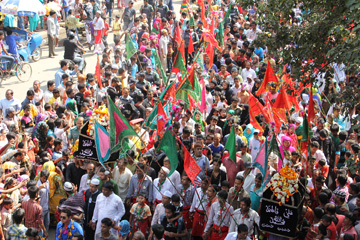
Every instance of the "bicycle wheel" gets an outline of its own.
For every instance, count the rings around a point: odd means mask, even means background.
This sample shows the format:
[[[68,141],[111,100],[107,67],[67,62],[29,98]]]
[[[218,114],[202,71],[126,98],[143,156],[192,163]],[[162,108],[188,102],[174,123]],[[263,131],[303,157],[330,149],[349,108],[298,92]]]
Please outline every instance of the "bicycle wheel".
[[[20,82],[25,82],[29,81],[32,75],[32,69],[30,64],[28,63],[20,63],[16,68],[16,75]]]

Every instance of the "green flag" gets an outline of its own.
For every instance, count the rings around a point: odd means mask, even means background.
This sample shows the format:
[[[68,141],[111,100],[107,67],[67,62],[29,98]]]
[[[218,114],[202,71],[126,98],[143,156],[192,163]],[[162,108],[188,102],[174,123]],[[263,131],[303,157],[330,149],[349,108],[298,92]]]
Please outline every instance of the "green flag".
[[[130,35],[126,35],[126,50],[125,48],[126,56],[127,56],[126,58],[127,62],[137,51],[137,50],[132,40],[131,39]]]
[[[201,95],[202,89],[197,78],[197,76],[198,75],[194,74],[194,88],[192,88],[192,86],[190,82],[187,77],[187,79],[185,83],[177,90],[176,95],[176,99],[180,99],[184,101],[185,103],[185,108],[188,108],[190,105],[188,94],[197,102],[201,100]]]
[[[149,127],[151,129],[156,129],[157,127],[157,125],[152,123],[156,120],[156,119],[158,112],[158,106],[155,106],[155,107],[150,114],[146,121],[144,125],[144,127],[148,128]]]
[[[226,23],[224,22],[229,18],[231,10],[232,5],[231,1],[228,8],[228,9],[226,13],[222,22],[222,23]]]
[[[282,160],[282,158],[278,144],[276,138],[275,133],[272,137],[272,138],[269,145],[268,154],[270,154],[272,152],[276,155]]]
[[[113,102],[109,96],[108,100],[109,104],[109,110],[110,132],[110,141],[111,151],[112,153],[117,151],[121,149],[122,148],[123,140],[128,136],[138,136],[137,134],[125,118],[120,111]]]
[[[222,47],[224,43],[224,30],[223,23],[220,23],[218,27],[218,31],[216,35],[216,39],[219,43],[220,47]]]
[[[175,135],[174,137],[173,133],[168,130],[167,130],[163,136],[157,149],[158,150],[163,150],[164,152],[167,156],[170,162],[171,168],[171,170],[168,175],[169,176],[175,171],[178,165],[177,147],[176,142]]]
[[[234,126],[232,126],[232,128],[228,138],[225,145],[225,150],[226,148],[229,152],[229,158],[235,162],[236,164],[236,138]]]
[[[175,62],[173,66],[173,68],[179,69],[183,76],[186,72],[186,68],[184,60],[180,51],[179,51],[176,58]]]
[[[195,21],[192,15],[191,16],[191,17],[189,21],[189,27],[192,28],[190,27],[195,27]]]
[[[211,5],[210,4],[210,0],[207,8],[207,9],[205,13],[205,15],[207,18],[210,12]]]
[[[166,86],[167,84],[167,77],[165,71],[162,66],[161,63],[160,59],[156,50],[154,52],[153,50],[155,61],[156,67],[159,68],[161,75],[162,78]]]

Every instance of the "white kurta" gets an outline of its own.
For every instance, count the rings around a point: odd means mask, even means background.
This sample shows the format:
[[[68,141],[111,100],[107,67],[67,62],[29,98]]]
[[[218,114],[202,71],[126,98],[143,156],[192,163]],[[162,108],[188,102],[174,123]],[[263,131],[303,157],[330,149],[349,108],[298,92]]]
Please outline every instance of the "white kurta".
[[[88,174],[84,174],[81,178],[79,190],[79,192],[82,192],[88,190],[90,186],[90,181],[93,179],[97,179],[98,177],[95,173],[94,175],[90,180],[88,176]]]
[[[113,180],[118,184],[119,194],[119,195],[123,202],[124,201],[125,201],[127,193],[128,193],[129,186],[131,177],[133,176],[132,172],[127,168],[126,167],[124,173],[120,174],[118,166],[116,166],[113,171]]]
[[[92,220],[93,222],[97,222],[95,234],[101,232],[101,220],[105,218],[111,218],[115,223],[115,225],[118,225],[121,219],[125,213],[125,208],[123,203],[120,197],[113,193],[108,197],[106,197],[101,193],[97,198],[93,216]],[[118,235],[116,230],[112,229],[112,233],[117,237]],[[95,236],[95,240],[99,240],[101,239],[97,239]]]
[[[161,187],[160,192],[159,191],[159,178],[157,178],[154,180],[153,189],[153,201],[160,200],[158,201],[162,201],[162,194],[164,194],[167,190],[171,192],[172,194],[176,193],[176,191],[168,179],[166,179],[164,183],[163,183]]]

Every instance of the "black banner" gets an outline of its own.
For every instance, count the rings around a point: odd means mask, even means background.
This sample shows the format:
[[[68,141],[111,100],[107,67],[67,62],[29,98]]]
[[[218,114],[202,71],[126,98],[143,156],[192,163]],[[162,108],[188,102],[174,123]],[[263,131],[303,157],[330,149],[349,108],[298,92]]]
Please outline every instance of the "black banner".
[[[298,208],[284,205],[280,206],[278,202],[274,201],[270,201],[267,199],[263,198],[261,208],[260,229],[275,235],[292,238],[296,237],[296,229],[300,212],[299,211],[302,207],[302,203]]]
[[[77,158],[87,160],[98,161],[96,146],[95,140],[87,135],[86,136],[86,131],[88,128],[88,122],[86,122],[80,131],[79,138],[79,140],[78,151],[73,154]],[[109,160],[107,161],[115,161],[117,160],[119,156],[119,151],[115,153],[111,154]]]

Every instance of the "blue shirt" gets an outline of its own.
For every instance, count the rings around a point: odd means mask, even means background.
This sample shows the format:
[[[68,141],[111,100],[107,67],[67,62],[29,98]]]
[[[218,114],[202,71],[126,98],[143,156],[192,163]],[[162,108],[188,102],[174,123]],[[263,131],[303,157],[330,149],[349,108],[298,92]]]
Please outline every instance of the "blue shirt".
[[[135,78],[136,80],[136,74],[138,71],[138,66],[136,63],[131,69],[131,76]]]
[[[260,59],[264,57],[263,48],[259,47],[261,48],[255,48],[254,52],[257,56],[258,54],[258,56]]]
[[[67,12],[69,11],[69,5],[68,0],[63,0],[63,3],[64,11]],[[65,7],[66,6],[68,7]]]
[[[64,234],[65,230],[66,230],[61,221],[57,224],[56,233],[56,240],[67,240],[69,239],[67,234]],[[77,232],[84,236],[83,231],[83,230],[80,224],[71,220],[69,225],[67,227],[67,231],[70,231],[72,235],[72,236]],[[60,231],[62,228],[62,232],[60,235]],[[72,225],[73,227],[75,229],[72,229]]]
[[[55,83],[56,87],[59,87],[62,82],[62,75],[65,73],[69,75],[69,78],[71,78],[71,76],[76,74],[77,73],[73,70],[71,73],[69,70],[64,71],[64,70],[60,68],[55,74]]]
[[[16,55],[18,54],[16,41],[22,40],[20,36],[16,36],[12,34],[7,36],[6,37],[6,43],[9,47],[9,48],[8,52],[12,54],[16,54]]]

